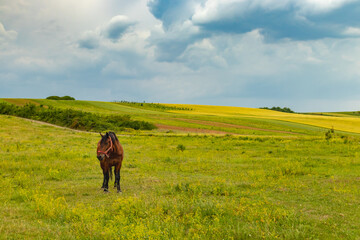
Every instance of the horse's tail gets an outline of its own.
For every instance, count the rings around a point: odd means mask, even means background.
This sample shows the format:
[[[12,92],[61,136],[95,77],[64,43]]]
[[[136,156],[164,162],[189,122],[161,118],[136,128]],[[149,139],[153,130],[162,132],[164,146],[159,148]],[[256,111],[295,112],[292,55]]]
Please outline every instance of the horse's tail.
[[[109,172],[110,178],[112,181],[112,168],[111,166]]]

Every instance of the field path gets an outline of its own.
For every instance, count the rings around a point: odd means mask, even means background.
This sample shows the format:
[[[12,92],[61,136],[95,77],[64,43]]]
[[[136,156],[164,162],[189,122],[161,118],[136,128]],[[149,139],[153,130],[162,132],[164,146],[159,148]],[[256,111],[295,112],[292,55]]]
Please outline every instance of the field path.
[[[82,130],[74,129],[70,128],[57,125],[41,121],[25,118],[14,116],[12,117],[14,117],[22,119],[35,123],[43,125],[51,126],[52,127],[59,128],[72,131],[86,133],[93,133],[93,132]]]

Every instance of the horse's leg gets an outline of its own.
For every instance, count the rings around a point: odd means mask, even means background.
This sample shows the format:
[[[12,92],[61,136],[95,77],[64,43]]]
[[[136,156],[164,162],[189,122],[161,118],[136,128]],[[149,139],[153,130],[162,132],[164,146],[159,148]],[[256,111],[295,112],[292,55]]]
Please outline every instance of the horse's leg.
[[[105,173],[103,173],[103,183],[101,188],[104,189],[105,187]]]
[[[117,189],[118,194],[120,191],[121,193],[120,182],[120,170],[121,166],[120,163],[118,167],[117,165],[115,168],[116,171],[115,176],[115,181]]]
[[[104,177],[104,191],[107,192],[108,192],[108,188],[109,176],[109,169],[107,169],[103,171]]]
[[[117,180],[116,175],[117,177],[116,172],[116,165],[114,168],[114,174],[115,178],[114,185],[114,189],[117,185]]]
[[[120,191],[121,193],[120,182],[120,177],[121,179],[120,174],[120,169],[116,174],[116,185],[118,194]]]
[[[105,177],[104,166],[101,165],[101,167],[103,171],[103,180],[102,187],[100,188],[104,189],[105,187]]]

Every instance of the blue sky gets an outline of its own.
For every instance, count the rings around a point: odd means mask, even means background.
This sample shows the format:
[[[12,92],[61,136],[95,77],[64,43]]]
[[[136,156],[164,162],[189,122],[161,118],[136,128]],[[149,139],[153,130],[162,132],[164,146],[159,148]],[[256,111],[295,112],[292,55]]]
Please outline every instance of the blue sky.
[[[360,0],[354,0],[134,0],[82,0],[76,1],[34,0],[30,1],[16,0],[1,0],[0,8],[0,97],[11,97],[44,98],[50,95],[71,95],[77,99],[110,101],[119,100],[173,103],[186,103],[254,107],[286,106],[296,111],[325,111],[360,110]]]

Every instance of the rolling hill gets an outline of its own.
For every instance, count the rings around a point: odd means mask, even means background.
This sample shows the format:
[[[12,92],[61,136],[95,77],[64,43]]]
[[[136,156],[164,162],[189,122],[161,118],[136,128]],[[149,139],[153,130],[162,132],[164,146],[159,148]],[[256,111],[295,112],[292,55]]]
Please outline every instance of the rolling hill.
[[[119,102],[75,101],[36,99],[3,99],[1,100],[18,105],[22,105],[29,103],[45,106],[52,106],[58,108],[67,108],[100,114],[115,114],[128,115],[137,120],[146,121],[157,125],[159,131],[167,131],[193,133],[230,134],[253,135],[286,135],[293,136],[297,134],[314,135],[322,134],[329,129],[333,129],[340,132],[347,133],[360,133],[360,118],[350,114],[341,113],[306,114],[286,113],[263,109],[235,107],[175,104],[126,104]]]

